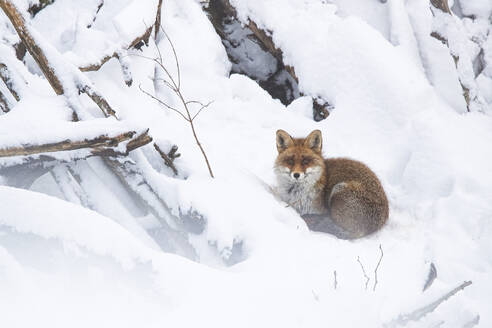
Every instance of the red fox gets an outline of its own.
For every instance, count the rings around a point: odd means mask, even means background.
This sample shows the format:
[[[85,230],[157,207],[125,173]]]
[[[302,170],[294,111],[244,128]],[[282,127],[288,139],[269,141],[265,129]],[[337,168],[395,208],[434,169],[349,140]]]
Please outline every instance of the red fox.
[[[323,159],[322,154],[322,136],[320,130],[314,130],[305,138],[292,138],[286,131],[278,130],[276,134],[276,141],[278,153],[274,169],[277,179],[277,193],[281,199],[296,209],[306,222],[311,230],[331,233],[342,239],[354,239],[368,235],[380,229],[388,219],[389,212],[388,201],[382,186],[376,175],[364,163],[346,158]]]

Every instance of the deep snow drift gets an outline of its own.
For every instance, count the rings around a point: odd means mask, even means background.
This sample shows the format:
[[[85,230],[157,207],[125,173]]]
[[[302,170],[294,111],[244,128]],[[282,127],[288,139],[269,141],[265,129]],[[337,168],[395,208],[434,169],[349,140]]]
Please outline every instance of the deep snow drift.
[[[378,327],[433,301],[467,279],[474,283],[418,322],[411,322],[406,327],[434,327],[444,320],[447,327],[462,327],[480,314],[480,327],[491,327],[490,306],[492,263],[492,166],[492,117],[483,113],[464,113],[462,99],[448,90],[460,93],[459,84],[446,89],[443,81],[430,85],[427,74],[441,70],[450,76],[449,66],[430,67],[418,59],[403,25],[399,45],[394,45],[384,17],[388,4],[374,3],[355,6],[355,1],[289,1],[235,0],[241,20],[252,18],[272,33],[272,39],[284,49],[285,63],[296,66],[300,91],[328,99],[336,106],[326,121],[313,122],[310,97],[301,97],[287,107],[272,98],[252,80],[240,74],[229,75],[230,65],[222,43],[197,1],[187,0],[164,0],[162,25],[171,38],[179,57],[183,92],[189,100],[214,101],[196,120],[197,131],[217,178],[211,179],[186,122],[141,92],[153,90],[154,64],[143,56],[156,57],[155,43],[128,54],[134,84],[127,88],[117,59],[110,60],[100,71],[86,74],[115,107],[123,121],[149,129],[154,138],[167,144],[177,143],[183,156],[175,162],[181,173],[174,179],[169,172],[153,173],[159,189],[170,205],[196,209],[209,220],[204,233],[190,237],[199,263],[159,250],[159,236],[150,234],[156,219],[140,214],[112,180],[92,180],[88,188],[101,198],[95,212],[64,200],[49,174],[38,180],[29,191],[0,186],[0,325],[7,327],[167,326],[262,327]],[[274,184],[275,132],[279,127],[300,138],[316,128],[322,131],[325,157],[345,156],[366,162],[379,176],[390,200],[390,218],[386,227],[375,235],[355,241],[343,241],[329,235],[310,232],[300,217],[266,190],[260,181]],[[90,8],[80,7],[79,24],[62,18],[69,1],[57,1],[34,18],[33,26],[73,63],[104,51],[106,45],[94,35],[78,33]],[[46,86],[37,90],[8,114],[0,116],[0,132],[16,120],[66,121],[68,110]],[[93,29],[118,36],[118,24],[110,24],[103,18],[112,16],[131,1],[107,1]],[[170,70],[176,74],[168,42],[162,37],[157,44]],[[437,266],[438,278],[427,292],[422,292],[431,261]],[[153,5],[133,1],[143,19],[134,20],[137,30]],[[83,164],[91,167],[92,177],[104,176],[98,158]],[[172,104],[175,100],[163,85],[156,95]],[[440,45],[427,40],[427,51],[444,56]],[[380,258],[380,244],[384,254],[375,279],[374,271]],[[243,247],[239,254],[232,252],[236,244]],[[100,116],[95,108],[88,108],[94,116]],[[31,58],[29,68],[38,71]],[[370,280],[367,285],[362,266]]]

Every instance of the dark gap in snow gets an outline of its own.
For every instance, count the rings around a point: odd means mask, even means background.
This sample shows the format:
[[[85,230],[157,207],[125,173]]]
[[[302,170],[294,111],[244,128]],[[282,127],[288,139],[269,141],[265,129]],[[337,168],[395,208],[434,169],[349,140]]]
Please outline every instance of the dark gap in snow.
[[[289,73],[282,60],[271,54],[260,39],[256,37],[252,30],[247,26],[242,25],[237,19],[232,11],[223,1],[217,0],[211,0],[207,9],[208,15],[226,50],[229,59],[232,63],[231,73],[236,73],[243,74],[254,80],[274,98],[279,100],[285,105],[287,105],[297,98],[301,96],[298,87],[298,83]]]

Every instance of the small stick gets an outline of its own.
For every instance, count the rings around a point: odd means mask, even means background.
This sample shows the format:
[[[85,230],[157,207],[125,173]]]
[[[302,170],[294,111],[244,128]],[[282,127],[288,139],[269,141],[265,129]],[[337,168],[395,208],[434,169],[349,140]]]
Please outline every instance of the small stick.
[[[448,299],[456,294],[460,291],[472,284],[472,281],[465,281],[457,287],[452,290],[439,298],[435,301],[420,308],[412,312],[407,314],[403,314],[399,315],[397,319],[393,320],[387,324],[384,325],[384,327],[395,327],[399,325],[404,326],[411,321],[417,321],[419,320],[428,314],[432,312],[441,304]]]
[[[178,176],[178,172],[173,162],[173,159],[180,156],[171,157],[163,152],[157,144],[158,143],[154,143],[154,147],[156,150],[160,155],[164,161],[166,166],[167,166],[172,169],[173,173]],[[176,147],[176,150],[172,153],[174,154],[177,150],[177,146],[174,146],[173,147],[169,153],[170,155],[174,148],[175,147]]]
[[[361,262],[359,257],[357,257],[357,261],[358,261],[362,270],[363,274],[366,279],[365,285],[365,289],[367,290],[368,284],[370,280],[370,279],[367,275],[364,268],[363,264]]]
[[[378,281],[377,272],[380,265],[383,257],[384,255],[383,250],[381,244],[379,244],[379,248],[381,253],[381,255],[378,262],[376,267],[374,271],[374,275],[375,283],[374,281],[373,291],[375,291]]]

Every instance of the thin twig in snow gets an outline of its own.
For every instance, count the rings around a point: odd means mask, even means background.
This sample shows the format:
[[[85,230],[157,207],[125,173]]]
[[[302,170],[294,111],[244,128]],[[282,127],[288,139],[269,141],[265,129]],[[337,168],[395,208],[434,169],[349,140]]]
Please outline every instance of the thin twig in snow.
[[[380,243],[379,247],[381,254],[378,262],[376,267],[374,271],[374,277],[375,281],[374,282],[373,290],[374,292],[378,283],[378,281],[377,272],[380,265],[383,257],[384,255],[383,250],[381,245]]]
[[[417,321],[419,320],[428,314],[432,312],[441,304],[468,286],[472,284],[472,281],[465,281],[457,287],[452,290],[439,298],[435,301],[416,310],[410,313],[406,314],[401,314],[395,319],[388,323],[383,326],[389,328],[391,327],[404,326],[411,321]]]
[[[370,279],[367,275],[363,265],[361,262],[359,257],[357,257],[357,260],[360,265],[361,268],[364,276],[366,279],[365,285],[365,289],[367,290],[368,284],[370,280]]]
[[[205,104],[198,101],[186,101],[181,91],[181,77],[179,61],[175,47],[168,35],[161,26],[160,29],[168,41],[171,47],[176,65],[177,75],[177,81],[172,75],[165,66],[162,60],[162,55],[154,38],[154,41],[158,50],[158,58],[153,58],[137,54],[132,54],[135,56],[141,57],[155,62],[163,71],[167,77],[167,79],[154,78],[154,81],[161,81],[171,90],[172,90],[179,99],[185,112],[183,112],[161,100],[155,96],[144,90],[139,86],[141,91],[155,100],[165,107],[177,113],[189,123],[192,131],[193,136],[205,160],[210,175],[213,179],[214,176],[207,156],[198,138],[194,124],[195,119],[203,109],[207,108],[212,102]],[[200,104],[201,108],[193,115],[192,115],[188,106],[193,103]]]

